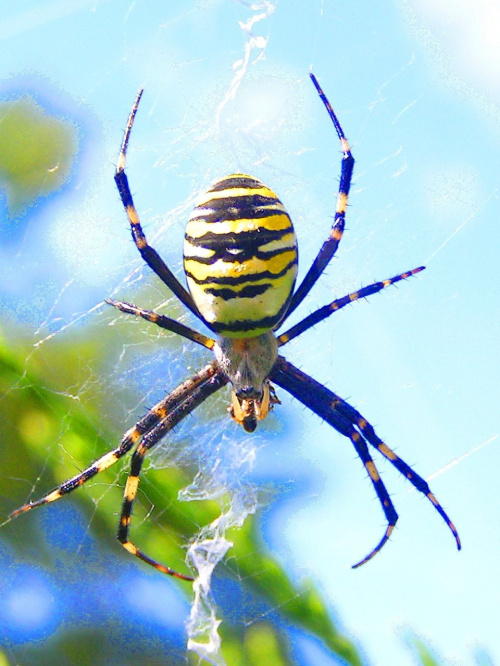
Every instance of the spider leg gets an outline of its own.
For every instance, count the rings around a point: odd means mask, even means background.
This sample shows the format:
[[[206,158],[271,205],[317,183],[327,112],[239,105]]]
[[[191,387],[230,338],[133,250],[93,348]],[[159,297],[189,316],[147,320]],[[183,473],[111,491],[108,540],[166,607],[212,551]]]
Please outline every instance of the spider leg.
[[[403,460],[377,436],[372,425],[354,408],[338,396],[338,402],[336,406],[339,412],[351,421],[363,434],[369,444],[375,448],[404,476],[408,479],[415,489],[422,493],[429,499],[450,529],[455,539],[458,551],[461,549],[461,540],[455,527],[433,493],[425,480],[420,476]]]
[[[27,503],[10,514],[2,525],[6,524],[19,515],[39,506],[55,501],[78,488],[99,473],[109,468],[141,441],[144,435],[150,431],[173,409],[183,400],[187,391],[193,390],[216,374],[216,370],[211,363],[201,370],[197,375],[183,383],[156,405],[125,434],[119,446],[105,454],[80,473],[71,478],[38,500]]]
[[[133,504],[138,491],[141,468],[147,453],[175,426],[206,399],[227,383],[227,378],[221,373],[215,370],[214,366],[208,366],[213,368],[212,376],[207,378],[192,390],[186,391],[182,397],[173,408],[167,411],[160,422],[145,435],[137,447],[132,456],[130,473],[125,488],[122,508],[117,537],[120,542],[127,551],[136,556],[159,571],[187,581],[193,581],[192,577],[181,574],[166,566],[159,563],[146,555],[129,540],[129,533]]]
[[[340,124],[329,102],[315,77],[311,72],[310,77],[333,123],[340,141],[343,157],[341,164],[341,172],[334,221],[328,238],[323,245],[305,277],[292,297],[285,319],[291,314],[304,299],[325,269],[336,252],[344,231],[346,210],[348,203],[348,198],[352,177],[354,162],[350,147]]]
[[[130,449],[140,441],[142,434],[141,421],[136,426],[127,432],[124,436],[119,446],[104,455],[80,473],[69,479],[53,490],[41,498],[35,501],[31,501],[12,512],[0,526],[3,526],[19,515],[27,512],[35,508],[55,501],[78,488],[99,473],[107,469],[117,462],[120,458],[130,451]]]
[[[278,346],[282,346],[298,336],[313,326],[327,318],[334,312],[355,301],[367,297],[380,291],[385,288],[420,272],[426,268],[422,266],[412,270],[400,274],[389,279],[371,284],[364,287],[357,291],[335,300],[331,303],[313,312],[287,331],[277,337],[278,342]]]
[[[130,224],[133,239],[144,261],[173,292],[184,305],[200,319],[199,313],[190,294],[169,269],[156,251],[149,245],[142,229],[137,211],[133,200],[125,170],[126,156],[130,135],[143,90],[141,89],[138,94],[129,116],[119,156],[115,176],[115,181]]]
[[[109,298],[104,301],[125,313],[141,317],[146,320],[155,324],[164,329],[168,330],[205,347],[209,349],[213,348],[215,342],[214,340],[171,318],[153,311],[144,309],[128,303],[114,300]]]
[[[461,546],[457,531],[426,483],[376,435],[373,428],[361,414],[337,395],[301,371],[279,355],[269,379],[286,390],[303,404],[323,419],[339,432],[351,440],[366,469],[374,487],[388,523],[382,539],[370,553],[352,568],[361,566],[379,552],[392,533],[398,517],[392,502],[367,449],[366,441],[373,446],[397,468],[412,484],[416,489],[425,494],[445,521],[455,538],[459,550]]]
[[[383,482],[374,461],[370,455],[366,442],[349,421],[345,418],[345,423],[339,420],[333,427],[350,439],[368,474],[383,510],[387,521],[387,527],[380,541],[371,552],[351,568],[356,568],[364,564],[380,551],[390,537],[398,520],[398,516],[393,503]]]

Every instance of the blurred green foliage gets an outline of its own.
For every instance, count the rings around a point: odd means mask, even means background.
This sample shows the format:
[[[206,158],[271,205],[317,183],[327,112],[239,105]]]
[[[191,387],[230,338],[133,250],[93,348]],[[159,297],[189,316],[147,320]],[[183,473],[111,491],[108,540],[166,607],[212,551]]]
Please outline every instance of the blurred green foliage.
[[[420,660],[422,666],[439,666],[439,662],[437,660],[433,655],[430,649],[419,639],[415,638],[412,642]]]
[[[100,415],[91,389],[80,396],[76,388],[85,380],[81,373],[98,373],[104,369],[109,326],[73,338],[71,347],[54,340],[39,353],[28,346],[9,347],[3,339],[0,345],[0,415],[2,446],[0,452],[0,493],[4,517],[31,497],[32,482],[36,482],[36,496],[64,481],[116,443],[123,433],[107,431],[105,417]],[[235,542],[230,556],[238,561],[237,585],[246,586],[248,594],[291,625],[317,637],[333,655],[340,657],[348,664],[359,666],[364,662],[355,642],[345,635],[333,620],[319,592],[311,582],[295,584],[271,554],[263,548],[256,519],[249,519],[241,530],[234,530],[228,537]],[[184,571],[182,548],[202,525],[209,524],[218,514],[219,508],[215,502],[177,502],[177,494],[190,480],[176,468],[147,471],[147,503],[162,508],[152,524],[139,518],[147,509],[138,505],[133,537],[147,553]],[[89,645],[89,626],[82,627],[80,632],[69,624],[41,644],[22,648],[22,655],[32,655],[22,663],[106,664],[119,642],[120,620],[114,628],[92,627],[93,639]],[[224,619],[220,629],[223,639],[223,653],[230,666],[261,664],[291,664],[291,648],[286,634],[271,620],[246,625]],[[109,551],[112,547],[118,573],[123,559],[130,559],[114,539],[118,509],[121,505],[123,484],[113,483],[103,491],[104,480],[100,479],[61,501],[79,505],[88,517],[93,537]],[[1,537],[17,550],[19,561],[27,562],[36,553],[35,564],[53,571],[55,558],[60,568],[63,554],[52,550],[37,528],[33,511],[3,527]],[[152,655],[150,635],[140,657],[143,664],[177,663]],[[80,552],[77,564],[83,575],[85,556]],[[192,596],[189,584],[179,583],[187,597]],[[124,653],[118,663],[133,663]],[[9,339],[23,337],[10,329]],[[86,645],[85,651],[72,648],[75,644]],[[9,644],[10,653],[16,655],[16,645]],[[20,520],[23,538],[19,540]]]
[[[96,388],[77,393],[89,375],[105,373],[107,355],[116,334],[108,325],[86,329],[72,336],[70,345],[57,336],[39,352],[35,347],[18,342],[26,337],[25,332],[9,328],[8,339],[18,341],[15,346],[0,337],[0,493],[4,517],[31,497],[32,483],[36,481],[36,496],[62,482],[115,444],[123,433],[108,429]],[[224,656],[229,666],[293,665],[291,638],[283,630],[283,623],[319,640],[330,654],[341,663],[356,666],[367,663],[358,642],[344,633],[332,616],[317,587],[310,581],[295,583],[261,542],[257,518],[249,518],[243,527],[227,535],[235,544],[229,555],[238,565],[238,578],[230,582],[227,567],[218,585],[237,584],[246,603],[269,609],[260,613],[261,621],[246,624],[234,617],[224,618],[220,628]],[[84,576],[119,577],[121,567],[130,565],[130,558],[113,538],[116,529],[117,509],[121,504],[123,484],[111,475],[111,479],[91,483],[61,501],[76,504],[88,519],[93,538],[114,560],[112,567],[98,568],[94,557],[80,552],[76,559],[54,549],[37,527],[35,512],[22,516],[2,528],[1,540],[15,550],[17,562],[30,563],[39,570],[56,571],[62,586],[69,587]],[[190,653],[179,658],[165,655],[165,647],[152,628],[150,633],[130,633],[124,618],[111,613],[104,623],[93,624],[90,616],[82,626],[67,621],[43,641],[19,645],[3,635],[4,654],[0,653],[0,666],[16,663],[79,666],[95,664],[134,664],[139,654],[141,663],[150,666],[163,664],[200,663],[198,657]],[[162,508],[153,522],[139,520],[148,508],[137,506],[133,537],[148,554],[183,571],[183,547],[202,525],[206,525],[218,515],[219,507],[215,502],[177,502],[177,494],[189,481],[184,472],[171,467],[159,470],[149,468],[146,479],[148,504]],[[423,666],[436,666],[440,663],[421,640],[412,637],[409,642],[417,663]],[[190,584],[173,582],[190,599]],[[95,384],[102,392],[103,382]]]
[[[11,217],[16,217],[35,202],[39,197],[46,196],[60,188],[68,178],[78,145],[76,128],[72,123],[50,116],[30,96],[26,95],[15,100],[0,103],[0,188],[5,191],[9,210]]]
[[[44,345],[33,345],[30,331],[9,326],[0,337],[0,516],[6,518],[12,510],[66,480],[116,445],[131,423],[110,419],[120,399],[136,405],[139,396],[125,386],[117,393],[106,386],[110,351],[136,343],[137,327],[121,327],[117,342],[116,329],[102,324],[71,330],[71,336],[58,335]],[[4,626],[0,630],[0,666],[85,666],[118,665],[171,666],[201,663],[197,655],[184,653],[185,635],[177,637],[170,651],[153,623],[144,630],[124,615],[109,609],[106,598],[91,597],[96,606],[83,618],[71,608],[84,600],[87,592],[104,590],[103,597],[116,579],[122,597],[134,592],[132,579],[122,576],[122,571],[149,569],[126,553],[114,538],[127,468],[126,460],[120,471],[109,470],[59,503],[78,507],[98,555],[68,541],[66,549],[56,547],[40,527],[39,514],[48,515],[55,510],[53,504],[27,514],[4,526],[0,534],[0,555],[15,553],[9,569],[24,566],[55,577],[67,607],[62,611],[63,620],[41,638],[19,641]],[[219,628],[222,639],[222,651],[228,666],[286,666],[294,664],[292,634],[282,628],[291,628],[317,639],[337,663],[359,666],[368,663],[359,642],[346,634],[334,619],[317,586],[311,581],[295,582],[261,541],[258,518],[250,517],[242,528],[227,535],[234,545],[227,556],[237,562],[238,576],[230,577],[230,566],[218,568],[214,583],[222,598],[226,589],[237,586],[240,595],[228,609]],[[38,198],[60,188],[67,178],[77,149],[76,129],[69,123],[49,117],[30,97],[0,104],[0,185],[6,192],[11,216],[20,214]],[[147,554],[184,572],[184,546],[195,533],[216,518],[221,508],[214,502],[178,502],[178,491],[189,483],[196,469],[190,475],[171,466],[160,470],[149,467],[141,480],[141,493],[134,508],[134,539]],[[438,661],[422,641],[413,637],[409,642],[415,661],[423,666],[437,666]],[[189,600],[192,595],[190,584],[171,580]],[[243,621],[244,608],[258,607],[252,622]],[[214,402],[199,408],[209,423]],[[149,571],[151,581],[164,581],[162,574]],[[141,347],[146,354],[150,350],[141,338]],[[166,345],[180,345],[167,336]],[[2,599],[4,604],[6,572],[3,582]],[[383,663],[384,655],[378,655],[378,663]],[[150,517],[152,507],[159,509]]]
[[[74,331],[67,343],[65,336],[57,336],[44,345],[28,344],[29,332],[9,327],[0,341],[0,483],[1,513],[4,518],[23,503],[61,483],[115,445],[130,424],[109,423],[109,414],[116,410],[115,399],[104,383],[112,349],[139,334],[141,327],[123,327],[117,343],[116,328],[106,325],[100,325]],[[359,642],[346,634],[332,615],[316,585],[307,579],[297,583],[263,545],[257,519],[251,516],[241,529],[233,529],[227,536],[234,544],[228,555],[228,566],[217,569],[214,584],[222,599],[235,584],[239,590],[225,618],[221,607],[222,652],[228,666],[294,665],[293,638],[283,626],[318,639],[336,662],[353,666],[368,664]],[[123,596],[135,594],[132,579],[122,575],[123,570],[148,568],[123,551],[114,537],[128,461],[119,472],[108,471],[57,504],[78,506],[91,533],[94,547],[104,558],[87,551],[76,538],[75,553],[71,547],[71,526],[59,526],[68,541],[66,550],[56,547],[41,529],[37,516],[54,511],[54,504],[29,513],[2,527],[0,542],[16,555],[13,562],[55,575],[66,600],[73,594],[76,606],[84,600],[80,586],[108,589],[113,584],[121,586]],[[133,665],[140,658],[141,665],[150,666],[205,663],[196,655],[182,651],[186,636],[176,636],[176,647],[168,648],[153,624],[146,632],[115,611],[107,610],[106,600],[82,622],[68,600],[68,617],[43,639],[18,643],[0,625],[0,664],[79,666],[108,664]],[[134,517],[134,539],[148,554],[185,572],[183,547],[201,526],[209,524],[221,512],[217,502],[178,502],[177,493],[190,482],[197,469],[193,468],[190,475],[173,467],[157,469],[150,467],[142,477],[141,486],[146,488],[142,502],[139,494]],[[411,635],[407,642],[416,664],[434,666],[442,663],[420,639]],[[189,600],[192,594],[190,584],[171,580]],[[132,390],[116,399],[135,401]],[[259,621],[245,622],[243,615],[246,611]],[[209,421],[213,406],[202,406]],[[149,572],[153,580],[164,581],[163,575]],[[237,575],[231,577],[232,562],[237,562]],[[150,507],[159,507],[151,521]]]

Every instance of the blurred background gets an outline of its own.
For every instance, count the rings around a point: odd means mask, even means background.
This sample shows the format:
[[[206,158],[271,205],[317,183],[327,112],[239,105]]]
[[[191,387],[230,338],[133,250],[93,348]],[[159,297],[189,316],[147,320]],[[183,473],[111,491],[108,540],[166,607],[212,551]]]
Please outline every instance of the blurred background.
[[[250,438],[227,417],[227,392],[209,401],[182,425],[145,467],[131,537],[149,554],[186,574],[185,545],[222,513],[245,526],[226,533],[233,546],[215,570],[211,602],[220,622],[221,649],[186,651],[193,590],[133,560],[114,539],[128,463],[115,467],[63,500],[20,517],[0,530],[1,581],[0,636],[4,664],[154,664],[212,663],[223,664],[493,664],[500,661],[498,630],[498,408],[499,314],[496,223],[498,217],[500,12],[492,3],[404,1],[378,4],[316,0],[307,3],[229,0],[119,2],[115,0],[28,1],[2,9],[0,81],[0,281],[2,368],[0,388],[0,517],[53,488],[117,445],[123,433],[152,405],[208,360],[203,350],[110,309],[102,300],[110,296],[154,308],[199,328],[139,258],[112,177],[128,113],[139,87],[146,87],[130,144],[127,173],[147,238],[180,277],[184,225],[195,198],[216,178],[239,170],[259,177],[277,193],[293,218],[300,246],[300,275],[304,275],[331,226],[341,158],[337,136],[307,74],[312,68],[339,116],[356,160],[346,232],[336,258],[293,320],[363,285],[424,264],[427,270],[399,286],[348,307],[285,347],[287,358],[352,403],[375,427],[379,436],[427,480],[460,532],[464,549],[458,554],[450,533],[429,502],[386,463],[378,466],[401,518],[389,544],[364,568],[351,569],[379,540],[385,526],[381,509],[350,443],[280,391],[281,404]]]

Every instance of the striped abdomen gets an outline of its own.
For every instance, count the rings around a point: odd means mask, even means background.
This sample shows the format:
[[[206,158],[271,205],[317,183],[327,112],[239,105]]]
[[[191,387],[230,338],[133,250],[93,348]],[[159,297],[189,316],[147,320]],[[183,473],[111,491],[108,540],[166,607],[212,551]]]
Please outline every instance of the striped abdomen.
[[[295,234],[290,218],[275,193],[257,179],[243,174],[233,174],[215,183],[199,201],[191,215],[186,228],[184,251],[184,266],[189,290],[201,315],[209,327],[219,335],[236,338],[255,337],[277,326],[285,314],[293,291],[297,270],[297,247]]]

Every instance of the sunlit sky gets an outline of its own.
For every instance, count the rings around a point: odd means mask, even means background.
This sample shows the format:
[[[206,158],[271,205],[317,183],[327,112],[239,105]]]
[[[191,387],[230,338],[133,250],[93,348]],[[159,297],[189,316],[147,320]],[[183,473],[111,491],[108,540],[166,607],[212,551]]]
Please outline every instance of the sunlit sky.
[[[295,578],[313,577],[347,630],[360,639],[371,665],[413,664],[405,639],[409,633],[425,638],[447,664],[473,665],[480,649],[500,663],[498,628],[498,433],[499,301],[497,283],[500,85],[500,9],[492,2],[412,0],[380,4],[318,0],[307,2],[180,1],[54,0],[43,2],[26,1],[3,8],[0,30],[2,98],[27,91],[51,112],[72,120],[79,128],[80,153],[71,179],[65,188],[13,223],[1,209],[0,292],[9,316],[69,339],[84,315],[111,293],[116,296],[138,261],[113,182],[113,170],[125,120],[138,88],[146,87],[130,148],[128,174],[146,230],[172,266],[180,266],[183,225],[195,194],[217,177],[240,170],[256,175],[276,191],[293,217],[300,243],[300,269],[303,275],[330,228],[341,157],[335,133],[307,75],[312,67],[341,120],[356,160],[346,233],[336,259],[301,311],[302,315],[358,287],[424,264],[426,271],[402,285],[346,309],[290,345],[285,352],[291,361],[350,401],[373,423],[381,437],[426,478],[459,530],[464,545],[461,554],[432,506],[386,465],[379,465],[401,519],[389,545],[365,568],[350,570],[382,536],[383,517],[372,489],[350,443],[286,397],[259,434],[255,479],[263,483],[271,478],[281,490],[262,524],[266,543]],[[317,643],[298,638],[297,657],[303,664],[333,664]],[[21,597],[13,602],[12,622],[21,617]],[[43,593],[32,611],[45,616]],[[283,421],[283,437],[265,436]]]

